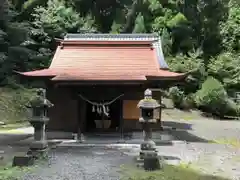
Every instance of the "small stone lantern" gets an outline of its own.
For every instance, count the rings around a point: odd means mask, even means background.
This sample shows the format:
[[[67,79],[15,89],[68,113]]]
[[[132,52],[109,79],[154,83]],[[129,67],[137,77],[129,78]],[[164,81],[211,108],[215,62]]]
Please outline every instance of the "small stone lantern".
[[[160,104],[154,99],[152,97],[152,91],[148,88],[144,93],[144,99],[140,100],[140,101],[137,106],[140,108],[140,115],[139,122],[142,124],[144,136],[144,140],[142,144],[141,145],[140,157],[139,161],[143,161],[144,163],[144,169],[149,170],[153,170],[158,169],[161,167],[160,166],[158,158],[158,154],[156,150],[154,141],[152,139],[152,135],[151,124],[156,123],[157,121],[154,117],[154,110],[158,108],[160,108]]]
[[[30,105],[27,107],[31,108],[32,112],[32,115],[29,121],[30,123],[34,128],[34,140],[30,145],[30,149],[29,153],[35,157],[36,157],[41,154],[46,150],[48,146],[45,135],[45,127],[49,119],[47,116],[47,112],[48,108],[52,107],[54,105],[47,99],[46,98],[46,91],[43,89],[39,89],[37,93],[37,96],[33,98],[30,102]]]

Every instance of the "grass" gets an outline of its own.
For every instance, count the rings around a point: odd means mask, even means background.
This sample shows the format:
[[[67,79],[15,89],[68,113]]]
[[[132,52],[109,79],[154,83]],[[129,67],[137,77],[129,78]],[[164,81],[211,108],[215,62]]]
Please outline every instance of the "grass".
[[[216,139],[211,142],[213,143],[225,145],[231,146],[236,148],[240,148],[240,140],[239,140],[235,138],[230,138],[232,139],[226,138],[222,138],[220,139]]]
[[[21,177],[26,173],[34,171],[35,169],[42,165],[46,165],[47,161],[47,157],[42,157],[37,160],[36,159],[33,166],[25,167],[12,167],[12,162],[9,162],[4,165],[0,165],[0,180],[18,180],[22,179]]]
[[[164,165],[164,167],[162,170],[154,171],[145,171],[141,169],[133,167],[122,167],[121,173],[123,174],[122,180],[230,180],[225,178],[211,175],[202,174],[197,171],[192,169],[188,166],[180,166],[182,165],[176,166],[168,165]]]
[[[9,164],[5,166],[0,166],[0,179],[3,180],[18,180],[21,176],[22,174],[31,170],[33,168],[31,167],[12,167],[11,164]]]

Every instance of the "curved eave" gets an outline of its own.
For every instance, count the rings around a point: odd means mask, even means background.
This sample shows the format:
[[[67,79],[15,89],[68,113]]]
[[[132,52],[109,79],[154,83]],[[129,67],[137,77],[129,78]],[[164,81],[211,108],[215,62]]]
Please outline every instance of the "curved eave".
[[[188,76],[190,73],[191,72],[185,73],[180,73],[172,72],[166,69],[165,70],[161,69],[158,73],[159,74],[154,75],[150,75],[146,76],[146,79],[149,80],[183,80],[188,77]]]
[[[146,76],[147,80],[156,80],[154,81],[161,80],[185,80],[189,74],[187,73],[183,73],[185,74],[179,74],[168,76]]]
[[[188,76],[190,72],[188,73],[178,73],[172,72],[165,70],[160,70],[159,73],[160,74],[152,75],[145,76],[141,75],[134,75],[126,76],[126,74],[118,74],[114,75],[110,74],[98,76],[97,75],[91,76],[93,75],[79,74],[74,74],[74,71],[71,71],[71,73],[63,73],[65,72],[60,73],[59,70],[55,69],[41,69],[43,70],[38,70],[26,72],[13,71],[16,73],[26,77],[39,78],[48,78],[52,80],[53,81],[142,81],[151,80],[155,81],[162,80],[183,80]]]
[[[51,71],[48,69],[41,69],[43,70],[38,70],[25,72],[15,71],[14,72],[22,76],[28,77],[32,77],[35,78],[33,77],[39,78],[43,77],[48,78],[52,78],[56,76],[56,73],[52,71]]]

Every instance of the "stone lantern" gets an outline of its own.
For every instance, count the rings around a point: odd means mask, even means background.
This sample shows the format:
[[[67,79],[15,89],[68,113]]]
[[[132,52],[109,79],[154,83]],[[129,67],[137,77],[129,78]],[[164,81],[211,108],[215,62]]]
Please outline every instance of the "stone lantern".
[[[29,154],[34,155],[32,156],[36,157],[42,153],[46,150],[48,146],[45,135],[45,127],[49,119],[47,116],[47,112],[48,108],[52,107],[54,105],[47,99],[46,98],[46,91],[43,89],[39,89],[37,92],[37,96],[33,98],[30,102],[30,105],[27,107],[31,108],[32,115],[29,121],[30,123],[34,128],[34,140],[30,145],[30,149]]]
[[[157,122],[157,121],[154,117],[154,110],[158,108],[160,108],[160,104],[154,99],[152,97],[152,91],[148,88],[144,93],[144,99],[140,100],[140,101],[137,106],[140,110],[140,116],[139,121],[142,125],[144,136],[144,140],[141,144],[141,148],[139,161],[142,162],[143,160],[144,164],[144,169],[149,170],[153,170],[161,168],[159,162],[158,158],[158,154],[156,150],[154,141],[152,139],[152,135],[151,124],[153,124]]]

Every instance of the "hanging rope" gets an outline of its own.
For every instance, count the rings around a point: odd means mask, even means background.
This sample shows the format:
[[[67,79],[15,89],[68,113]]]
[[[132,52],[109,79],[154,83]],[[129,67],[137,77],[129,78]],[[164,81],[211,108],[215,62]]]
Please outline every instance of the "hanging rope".
[[[82,99],[87,102],[91,104],[92,106],[93,104],[93,108],[92,111],[95,112],[95,111],[99,114],[105,113],[104,114],[107,116],[109,116],[109,110],[108,106],[124,95],[125,94],[122,94],[118,96],[112,100],[108,102],[103,103],[99,103],[93,102],[89,100],[80,94],[79,95],[81,98]]]

